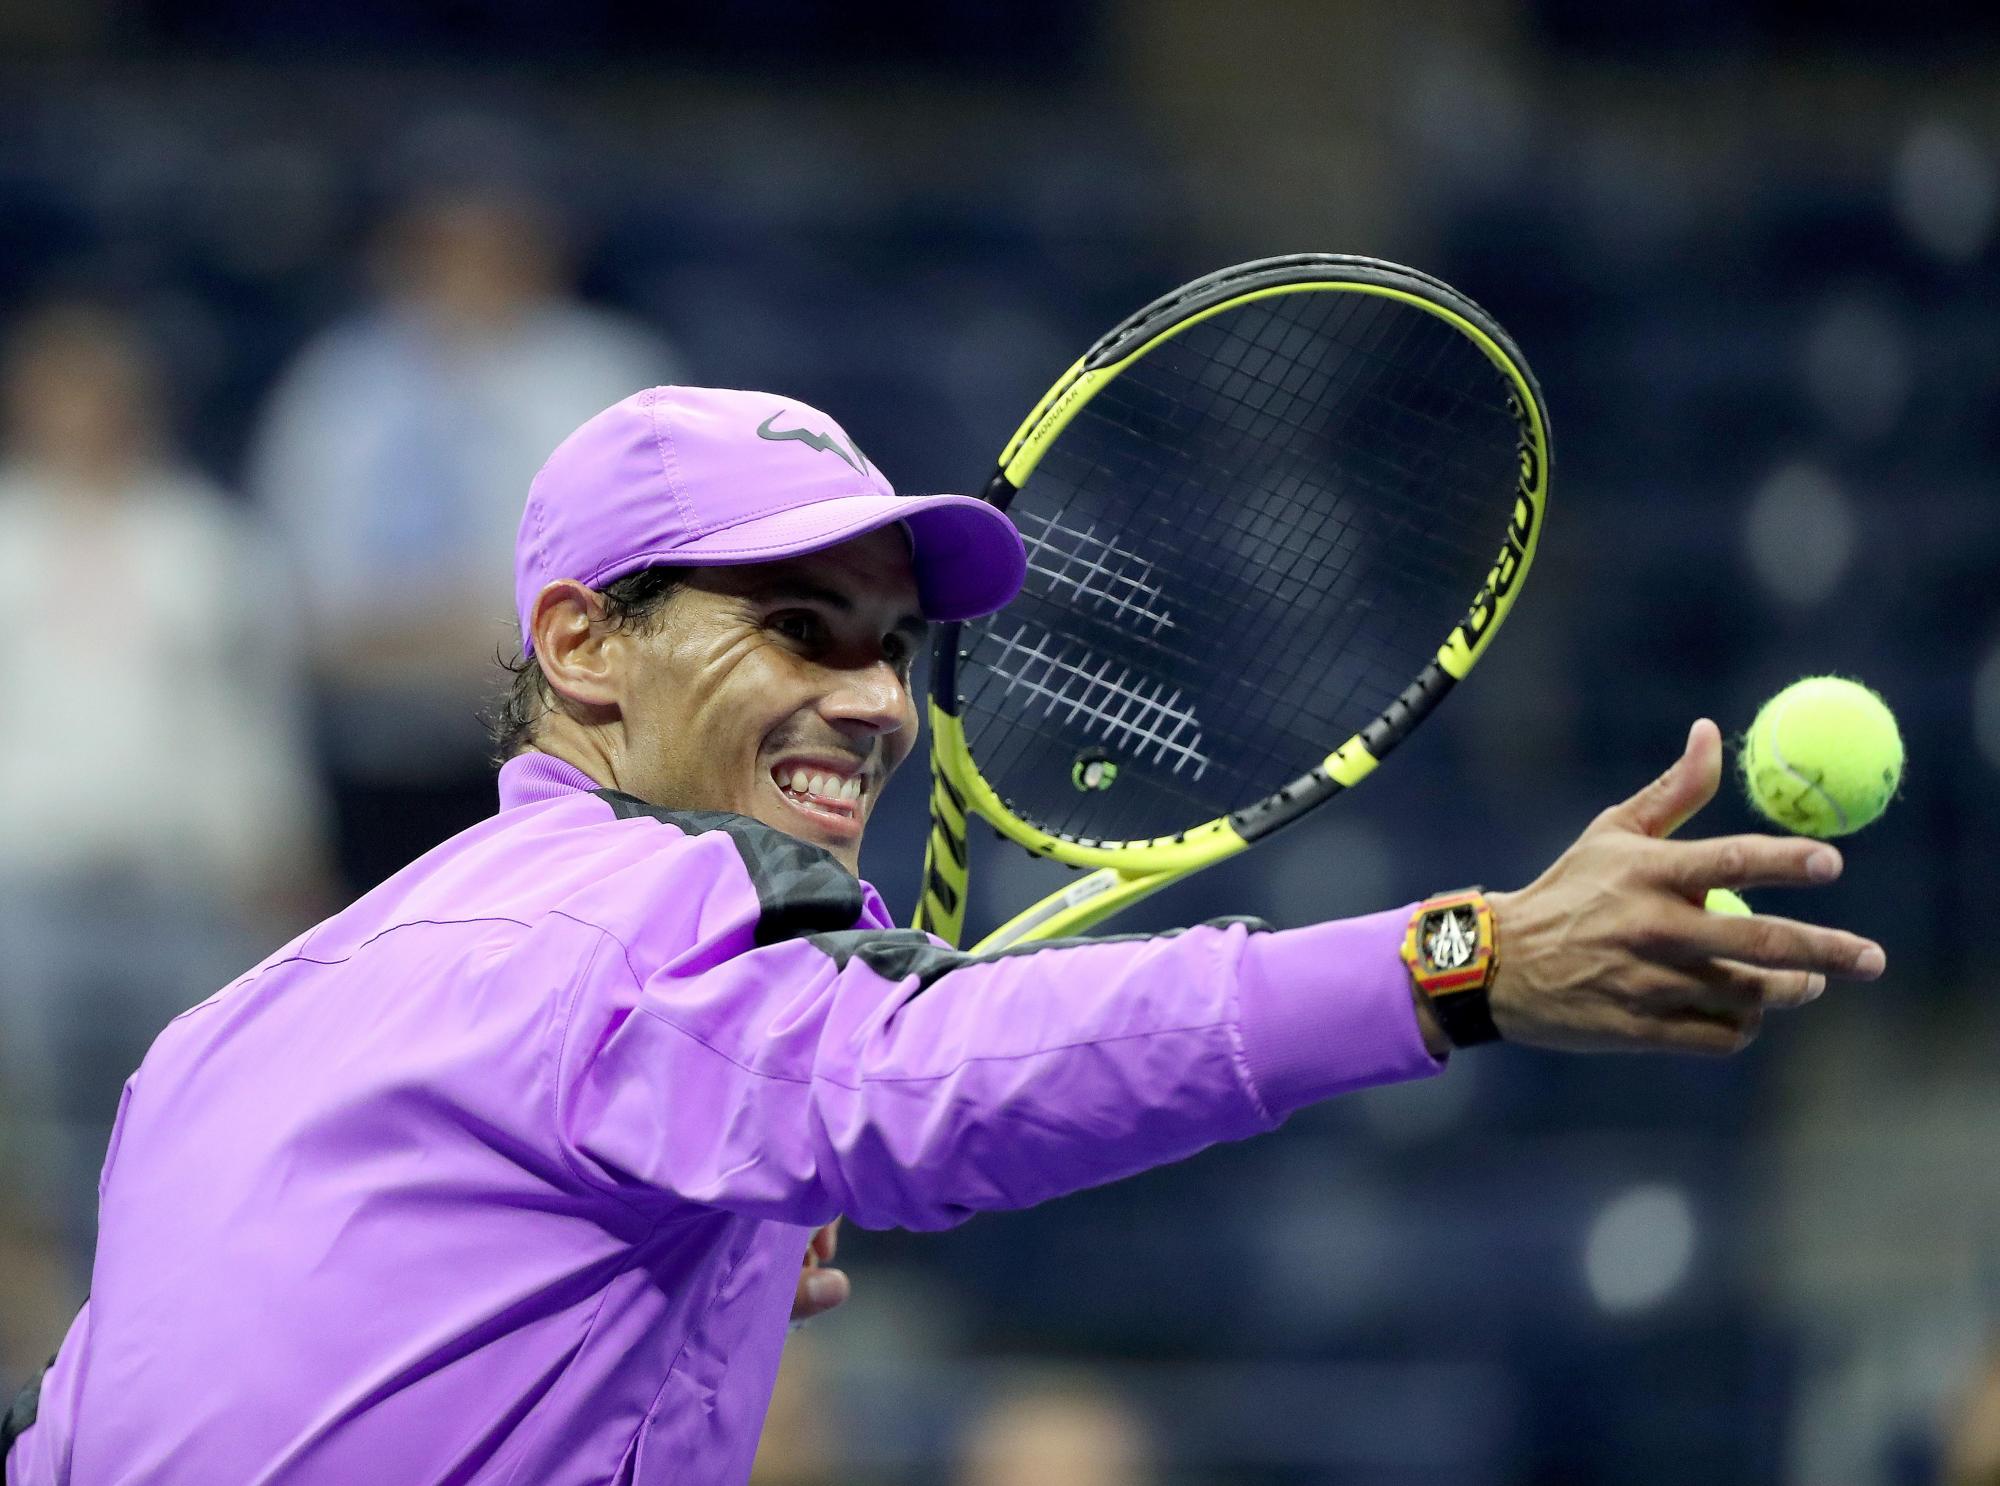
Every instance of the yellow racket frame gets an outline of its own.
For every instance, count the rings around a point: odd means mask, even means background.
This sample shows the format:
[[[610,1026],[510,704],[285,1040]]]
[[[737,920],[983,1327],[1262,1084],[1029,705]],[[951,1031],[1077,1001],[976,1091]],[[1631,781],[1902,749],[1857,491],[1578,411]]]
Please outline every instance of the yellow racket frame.
[[[1294,818],[1292,791],[1329,796],[1362,781],[1414,722],[1386,714],[1330,751],[1312,773],[1264,802],[1162,838],[1108,842],[1049,834],[1011,812],[981,774],[967,744],[963,721],[931,698],[932,823],[926,847],[925,884],[913,923],[956,946],[962,936],[969,874],[967,819],[973,813],[1028,851],[1089,872],[1012,918],[974,945],[975,953],[1081,933],[1172,882],[1242,852],[1265,832],[1249,824],[1264,809],[1274,826]],[[1470,674],[1513,607],[1538,546],[1547,502],[1550,456],[1547,424],[1536,383],[1509,344],[1462,312],[1421,292],[1422,286],[1446,287],[1394,265],[1343,259],[1374,274],[1407,276],[1410,288],[1358,278],[1306,278],[1232,294],[1171,322],[1113,362],[1093,367],[1088,353],[1051,387],[1006,445],[998,472],[1013,489],[1021,488],[1066,426],[1107,384],[1157,347],[1205,319],[1262,298],[1312,292],[1364,293],[1402,301],[1446,321],[1475,345],[1509,382],[1522,439],[1513,515],[1502,548],[1463,618],[1451,629],[1434,656],[1445,688]]]

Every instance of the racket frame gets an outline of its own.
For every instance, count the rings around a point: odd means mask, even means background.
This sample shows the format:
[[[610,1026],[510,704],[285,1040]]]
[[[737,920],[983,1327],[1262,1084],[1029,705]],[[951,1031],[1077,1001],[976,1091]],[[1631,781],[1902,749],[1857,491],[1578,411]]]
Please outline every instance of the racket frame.
[[[940,625],[934,641],[930,698],[932,789],[923,886],[914,924],[956,945],[962,936],[969,865],[966,824],[970,812],[1031,853],[1089,872],[1039,901],[979,941],[976,953],[1082,932],[1172,882],[1238,853],[1365,778],[1479,661],[1511,609],[1535,556],[1544,522],[1551,462],[1547,422],[1538,385],[1513,341],[1488,314],[1442,281],[1398,265],[1351,255],[1300,254],[1242,264],[1201,278],[1151,303],[1108,332],[1045,393],[1006,445],[982,496],[1004,512],[1069,423],[1113,379],[1154,349],[1216,314],[1268,297],[1299,292],[1360,292],[1400,301],[1443,319],[1473,343],[1505,377],[1520,438],[1513,512],[1500,551],[1472,602],[1427,664],[1386,709],[1311,769],[1257,802],[1168,836],[1112,842],[1045,830],[1015,815],[979,771],[955,709],[961,623]]]

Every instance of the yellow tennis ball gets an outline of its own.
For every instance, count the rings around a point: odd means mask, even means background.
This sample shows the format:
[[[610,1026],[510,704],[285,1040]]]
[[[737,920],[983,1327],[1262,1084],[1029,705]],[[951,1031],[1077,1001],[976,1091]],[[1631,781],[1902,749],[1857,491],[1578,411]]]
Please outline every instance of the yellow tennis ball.
[[[1718,887],[1707,891],[1704,907],[1709,911],[1734,916],[1750,916],[1753,911],[1745,900],[1733,890]]]
[[[1868,825],[1882,813],[1898,789],[1904,760],[1903,743],[1894,717],[1879,695],[1854,680],[1825,676],[1804,679],[1784,688],[1762,706],[1749,731],[1740,758],[1742,777],[1752,804],[1768,819],[1796,833],[1822,838],[1844,835]]]

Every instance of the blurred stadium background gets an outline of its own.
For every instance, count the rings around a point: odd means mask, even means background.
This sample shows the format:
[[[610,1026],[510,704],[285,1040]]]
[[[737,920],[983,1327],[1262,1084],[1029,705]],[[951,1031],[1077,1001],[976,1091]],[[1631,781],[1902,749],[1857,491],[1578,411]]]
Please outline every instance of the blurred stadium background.
[[[1286,250],[1366,251],[1446,276],[1512,328],[1547,387],[1557,441],[1555,505],[1537,581],[1492,661],[1367,791],[1269,849],[1146,906],[1141,925],[1247,910],[1284,923],[1387,906],[1466,881],[1518,886],[1607,804],[1665,766],[1700,712],[1738,733],[1770,690],[1807,671],[1860,675],[1899,709],[1911,747],[1905,798],[1850,849],[1847,879],[1799,910],[1881,938],[1891,975],[1773,1025],[1752,1054],[1721,1064],[1479,1053],[1429,1085],[1348,1099],[1175,1169],[942,1236],[847,1234],[855,1301],[798,1337],[759,1471],[767,1486],[1073,1483],[1917,1483],[1945,1478],[1951,1437],[2000,1328],[2000,1102],[1996,1083],[1995,831],[2000,828],[2000,9],[1851,0],[1236,0],[709,0],[698,6],[531,0],[0,0],[0,600],[13,711],[0,736],[0,1369],[9,1390],[45,1358],[87,1285],[94,1175],[120,1083],[160,1024],[313,919],[491,808],[479,711],[509,637],[508,543],[532,469],[589,412],[658,379],[775,388],[831,409],[903,490],[967,488],[1051,377],[1109,322],[1200,270]],[[870,873],[902,912],[914,899],[922,790],[906,788],[871,834]],[[1017,853],[975,879],[989,921],[1042,874]],[[1733,796],[1696,828],[1748,828]]]

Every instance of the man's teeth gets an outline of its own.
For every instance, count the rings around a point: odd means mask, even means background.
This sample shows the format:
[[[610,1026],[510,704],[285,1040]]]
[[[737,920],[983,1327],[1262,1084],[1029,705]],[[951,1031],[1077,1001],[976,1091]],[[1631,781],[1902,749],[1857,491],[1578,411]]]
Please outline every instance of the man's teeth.
[[[863,789],[859,776],[845,778],[830,774],[795,767],[784,782],[784,787],[796,794],[816,796],[827,801],[851,803],[857,802]]]

